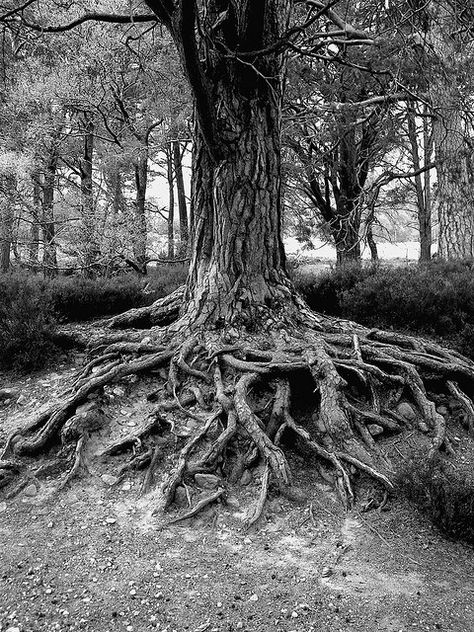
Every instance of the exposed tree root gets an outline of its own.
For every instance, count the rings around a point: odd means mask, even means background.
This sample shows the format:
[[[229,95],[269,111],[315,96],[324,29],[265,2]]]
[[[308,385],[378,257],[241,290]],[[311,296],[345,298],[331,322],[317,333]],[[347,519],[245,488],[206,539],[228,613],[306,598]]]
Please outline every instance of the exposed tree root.
[[[161,501],[154,512],[171,507],[178,487],[187,489],[197,481],[197,475],[214,474],[215,490],[170,523],[190,518],[223,495],[229,479],[260,462],[263,466],[260,495],[246,522],[250,527],[262,516],[271,484],[290,498],[298,498],[285,451],[294,444],[313,454],[325,479],[334,481],[343,503],[349,507],[355,502],[354,474],[358,470],[378,483],[388,495],[392,488],[393,466],[384,451],[383,438],[409,431],[429,433],[432,439],[427,459],[443,449],[449,455],[453,450],[447,431],[447,420],[432,398],[434,388],[457,407],[469,432],[474,435],[474,405],[469,396],[474,387],[474,363],[456,353],[429,342],[389,332],[369,330],[349,322],[325,318],[302,309],[302,319],[289,334],[288,322],[271,321],[263,334],[252,334],[243,329],[190,330],[175,324],[169,329],[152,328],[144,334],[107,335],[93,344],[92,356],[63,400],[8,437],[0,457],[0,486],[9,486],[24,469],[24,464],[9,455],[34,455],[60,442],[67,447],[73,464],[60,485],[65,487],[82,470],[88,437],[105,423],[105,416],[83,406],[90,394],[123,377],[153,371],[162,387],[148,397],[158,405],[136,430],[108,445],[102,454],[107,457],[132,449],[134,458],[119,471],[120,478],[129,470],[147,468],[141,492],[146,493],[154,486],[154,476],[165,444],[178,443],[184,435],[175,428],[180,419],[191,426],[190,437],[178,453],[174,468],[161,487]],[[111,327],[169,323],[176,318],[185,291],[181,288],[147,308],[133,310],[110,321]],[[402,414],[404,406],[414,414]]]

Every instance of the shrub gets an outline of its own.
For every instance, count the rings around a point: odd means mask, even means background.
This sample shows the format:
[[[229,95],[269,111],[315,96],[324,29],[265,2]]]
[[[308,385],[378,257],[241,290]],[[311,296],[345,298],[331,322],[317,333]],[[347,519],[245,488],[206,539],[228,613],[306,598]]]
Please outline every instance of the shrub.
[[[439,262],[429,264],[401,266],[350,266],[324,273],[310,280],[296,279],[298,286],[313,309],[333,315],[351,319],[371,327],[392,328],[442,338],[464,353],[474,357],[474,276],[472,270],[472,262]]]
[[[0,276],[0,368],[5,369],[12,369],[24,371],[42,367],[58,351],[51,339],[56,324],[51,304],[47,296],[40,289],[34,277],[25,277],[13,275]]]
[[[68,321],[81,321],[116,314],[132,308],[147,305],[171,292],[184,282],[186,275],[186,268],[182,266],[171,267],[165,266],[152,270],[147,277],[138,277],[132,274],[108,278],[87,279],[80,277],[59,277],[43,282],[44,292],[49,295],[51,303],[57,315]]]
[[[447,466],[440,455],[428,461],[424,455],[420,454],[410,460],[400,472],[397,478],[396,484],[398,488],[406,497],[431,518],[434,524],[447,534],[474,544],[474,482],[473,477]]]

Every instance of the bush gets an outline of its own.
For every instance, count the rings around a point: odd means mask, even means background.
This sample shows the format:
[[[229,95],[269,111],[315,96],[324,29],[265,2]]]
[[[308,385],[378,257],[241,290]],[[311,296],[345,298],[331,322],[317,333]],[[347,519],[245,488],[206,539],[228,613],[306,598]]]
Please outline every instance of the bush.
[[[57,349],[52,341],[52,336],[56,322],[50,302],[47,296],[39,289],[35,278],[9,275],[0,277],[0,368],[5,369],[12,369],[23,371],[39,368],[45,365],[48,360],[57,353]]]
[[[333,315],[351,319],[371,327],[392,328],[442,338],[466,354],[474,358],[474,279],[472,262],[439,262],[429,264],[402,266],[350,266],[324,273],[310,281],[296,279],[298,286],[313,309]]]
[[[409,500],[430,517],[434,524],[447,534],[457,539],[461,539],[474,544],[474,482],[473,477],[447,466],[440,455],[430,460],[426,460],[426,456],[419,454],[416,458],[412,458],[400,472],[396,482],[398,488]]]

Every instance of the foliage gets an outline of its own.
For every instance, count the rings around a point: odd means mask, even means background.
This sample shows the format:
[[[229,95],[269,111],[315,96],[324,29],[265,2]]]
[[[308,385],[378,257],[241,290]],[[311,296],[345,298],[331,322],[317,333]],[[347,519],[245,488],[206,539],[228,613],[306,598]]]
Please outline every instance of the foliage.
[[[52,341],[53,330],[56,323],[49,297],[39,289],[35,278],[10,275],[0,276],[0,368],[5,369],[13,369],[23,371],[40,368],[58,351]]]
[[[474,543],[474,482],[473,478],[447,465],[440,455],[427,461],[424,454],[412,455],[412,457],[398,474],[397,485],[398,489],[423,511],[428,514],[433,522],[448,535]]]
[[[296,273],[296,283],[312,309],[354,320],[369,326],[411,331],[445,339],[467,355],[474,356],[474,288],[473,263],[469,261],[449,262],[439,261],[423,265],[379,267],[354,265],[330,271],[313,278],[307,274]]]

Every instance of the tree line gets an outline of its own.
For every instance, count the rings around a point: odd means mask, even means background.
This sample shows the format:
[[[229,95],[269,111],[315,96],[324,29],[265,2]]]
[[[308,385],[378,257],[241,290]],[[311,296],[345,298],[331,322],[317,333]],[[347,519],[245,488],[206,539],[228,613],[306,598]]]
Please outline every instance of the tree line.
[[[109,273],[126,266],[144,274],[150,262],[186,260],[195,221],[185,174],[191,149],[193,107],[177,49],[162,25],[143,13],[127,20],[126,3],[111,3],[123,12],[121,20],[95,19],[87,3],[75,3],[77,16],[93,16],[82,23],[72,25],[70,9],[57,2],[13,2],[3,16],[0,147],[0,270],[19,266],[53,275],[65,268],[86,274]],[[410,209],[417,225],[421,261],[430,260],[437,226],[438,254],[446,258],[474,257],[472,124],[473,16],[469,3],[400,1],[381,3],[365,0],[355,6],[341,1],[333,10],[318,2],[295,4],[301,26],[288,36],[290,45],[284,101],[282,142],[285,230],[309,246],[315,234],[335,245],[338,263],[360,260],[363,245],[367,243],[373,259],[378,259],[377,242],[384,232],[408,219],[399,209]],[[168,203],[155,199],[153,182],[168,190]],[[254,81],[251,69],[242,81]]]

